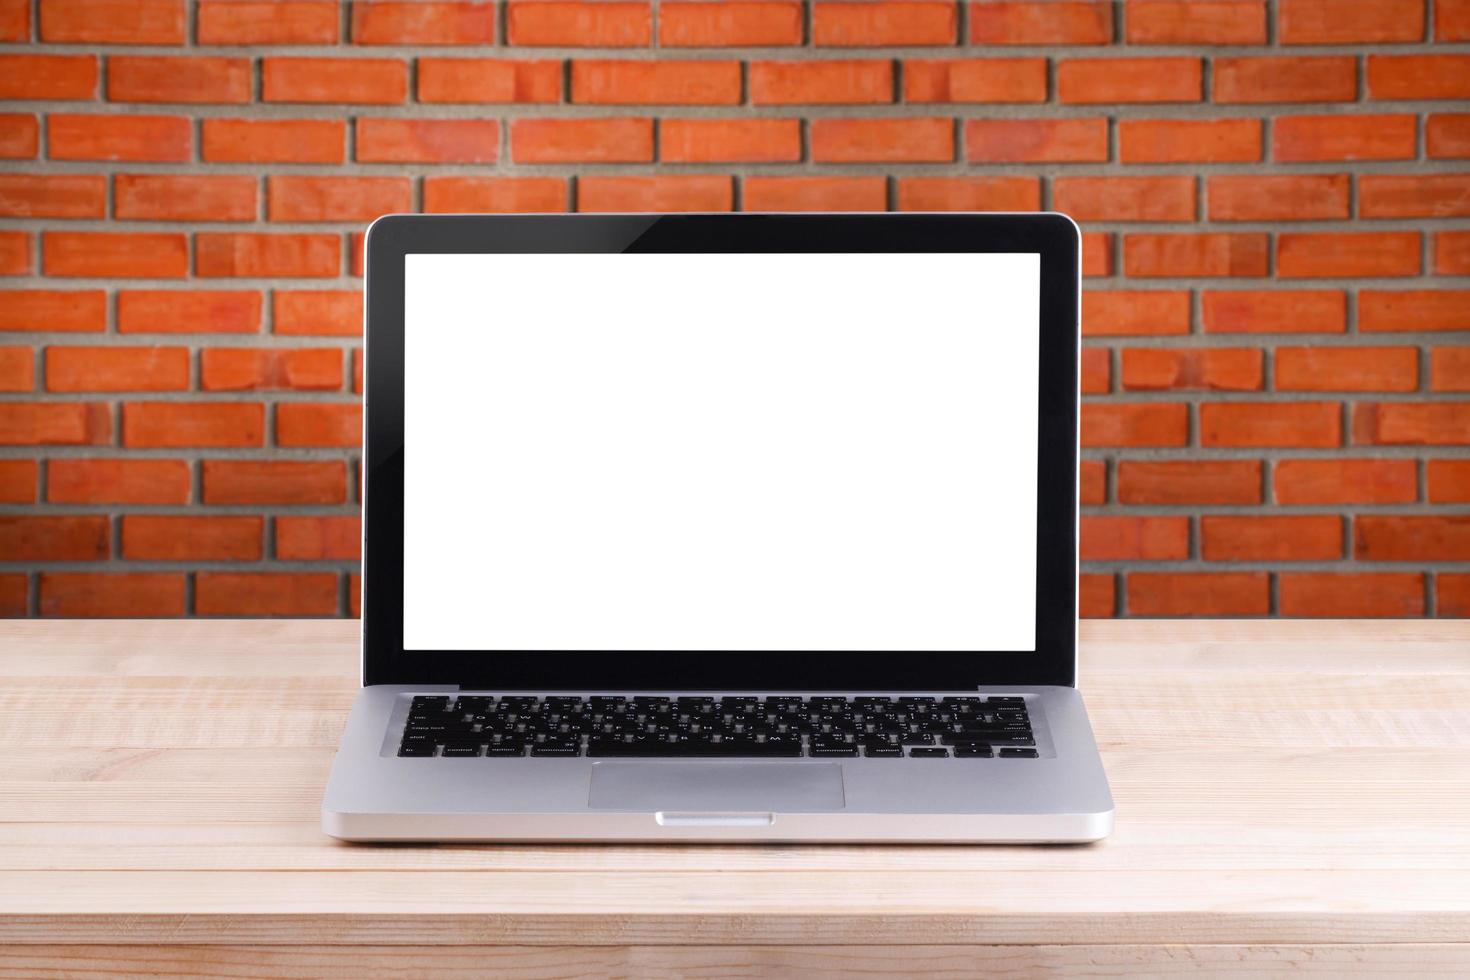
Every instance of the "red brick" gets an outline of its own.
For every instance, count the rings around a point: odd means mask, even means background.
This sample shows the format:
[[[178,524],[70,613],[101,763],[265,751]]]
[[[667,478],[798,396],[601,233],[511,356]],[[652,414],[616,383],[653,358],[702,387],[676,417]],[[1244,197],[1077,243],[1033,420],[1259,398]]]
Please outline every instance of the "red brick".
[[[1131,233],[1123,236],[1125,274],[1130,277],[1264,277],[1268,271],[1268,235],[1261,233],[1154,234]]]
[[[257,447],[264,445],[264,406],[258,403],[240,402],[130,402],[123,405],[123,445],[130,448]]]
[[[980,59],[910,60],[903,63],[903,100],[912,103],[1044,103],[1047,96],[1047,66],[1045,58],[1018,58],[1014,59]]]
[[[196,577],[195,612],[201,616],[336,616],[339,609],[339,581],[336,573],[247,573],[200,572]]]
[[[111,441],[111,422],[109,408],[105,403],[63,402],[0,402],[0,445],[101,445]]]
[[[1273,403],[1269,402],[1235,402],[1231,403],[1206,403],[1199,406],[1200,445],[1205,448],[1239,448],[1284,447],[1328,448],[1343,444],[1340,406],[1334,402]]]
[[[1100,505],[1106,503],[1106,464],[1101,460],[1082,460],[1079,465],[1079,502],[1083,505]]]
[[[425,103],[555,103],[561,100],[562,80],[561,62],[556,60],[518,60],[451,58],[419,58],[417,65],[417,99]]]
[[[47,502],[63,504],[184,504],[189,501],[191,477],[189,463],[181,459],[54,458],[47,462]]]
[[[1113,237],[1110,233],[1084,232],[1081,237],[1082,254],[1081,259],[1082,273],[1083,277],[1104,277],[1112,274],[1113,266]]]
[[[1084,516],[1080,518],[1079,539],[1079,555],[1082,561],[1109,561],[1128,560],[1151,561],[1189,558],[1189,519],[1183,517]]]
[[[967,119],[965,123],[966,159],[971,162],[994,163],[1043,162],[1105,162],[1108,158],[1108,124],[1106,119]]]
[[[1421,573],[1282,573],[1278,584],[1280,615],[1290,617],[1319,617],[1338,618],[1389,617],[1398,618],[1423,616],[1425,612],[1425,580]]]
[[[206,391],[304,390],[340,390],[343,383],[343,352],[336,348],[303,348],[281,349],[255,348],[209,348],[201,352],[200,389]]]
[[[1470,0],[1437,0],[1434,4],[1435,21],[1434,34],[1436,41],[1442,42],[1451,41],[1470,41]]]
[[[397,176],[369,177],[273,175],[267,179],[267,213],[270,221],[310,222],[351,221],[368,222],[383,214],[411,210],[410,178]]]
[[[1132,403],[1112,403],[1091,402],[1084,404],[1081,415],[1081,444],[1086,447],[1119,446],[1135,447],[1156,446],[1185,446],[1188,436],[1188,410],[1184,404],[1152,402]]]
[[[1470,503],[1470,459],[1433,459],[1428,461],[1426,470],[1427,482],[1427,499],[1432,503]],[[1412,466],[1414,462],[1406,460],[1405,465]]]
[[[733,207],[733,179],[724,175],[656,175],[652,176],[584,176],[578,178],[576,193],[578,212],[629,212],[730,211]]]
[[[1349,218],[1350,176],[1346,174],[1252,175],[1214,175],[1207,178],[1207,195],[1209,218],[1216,221],[1265,221],[1344,220]]]
[[[407,65],[399,59],[329,58],[301,58],[267,57],[262,59],[262,99],[267,102],[318,103],[402,104],[407,95]]]
[[[232,119],[208,118],[202,121],[201,158],[210,163],[341,163],[345,158],[345,142],[346,122],[341,120]]]
[[[1401,100],[1470,99],[1470,55],[1375,55],[1368,55],[1366,77],[1369,96],[1374,99]]]
[[[202,502],[213,505],[246,504],[293,504],[300,505],[345,503],[347,498],[346,466],[340,461],[231,460],[204,460],[202,464]]]
[[[164,162],[188,162],[192,151],[192,121],[181,116],[107,115],[52,114],[48,118],[48,153],[55,160],[98,160]]]
[[[1442,231],[1434,234],[1434,247],[1433,272],[1437,275],[1470,275],[1470,232]]]
[[[251,65],[249,58],[114,56],[108,59],[107,98],[114,102],[169,103],[249,103],[252,97]]]
[[[357,120],[356,155],[357,161],[379,163],[493,163],[498,159],[499,124],[496,120],[454,119],[450,120],[362,118]]]
[[[28,561],[89,561],[109,558],[109,524],[107,516],[30,516],[0,515],[0,553],[9,562]]]
[[[1258,460],[1231,460],[1209,461],[1198,460],[1160,461],[1124,460],[1119,462],[1117,470],[1117,490],[1119,503],[1138,505],[1243,505],[1260,503],[1262,498],[1262,463]]]
[[[33,248],[31,234],[23,231],[0,231],[0,276],[19,276],[28,275],[33,272],[31,256]]]
[[[363,328],[363,297],[361,291],[335,290],[314,290],[288,291],[276,290],[272,297],[273,332],[282,335],[310,335],[361,336]]]
[[[758,47],[800,45],[803,39],[803,14],[801,0],[716,0],[712,2],[688,2],[684,0],[664,0],[659,10],[659,42],[662,47]]]
[[[649,2],[621,2],[617,0],[597,0],[593,2],[563,2],[559,0],[508,0],[507,17],[508,43],[521,46],[587,47],[642,47],[651,44],[652,28],[652,10]]]
[[[1282,233],[1277,236],[1276,274],[1280,278],[1343,277],[1350,278],[1416,276],[1421,270],[1419,232],[1381,232],[1377,233]]]
[[[746,177],[742,183],[742,208],[747,211],[789,212],[796,211],[886,211],[886,179],[881,176],[854,176],[850,177]]]
[[[123,220],[183,221],[253,221],[257,214],[257,178],[251,175],[118,174],[114,181],[114,217]]]
[[[189,382],[189,350],[183,347],[135,347],[105,346],[97,347],[47,347],[45,382],[46,390],[53,392],[116,391],[166,391],[187,389]]]
[[[1130,348],[1122,351],[1122,388],[1129,391],[1166,390],[1200,390],[1255,391],[1263,388],[1263,356],[1260,350],[1253,348]]]
[[[281,403],[276,408],[276,434],[277,444],[284,447],[356,447],[361,445],[362,433],[362,404],[297,403]]]
[[[1274,464],[1274,490],[1276,503],[1288,505],[1328,505],[1413,503],[1417,496],[1416,462],[1410,459],[1285,459]]]
[[[101,290],[84,290],[70,291],[34,289],[5,290],[4,302],[0,304],[0,331],[101,332],[106,328],[106,293]]]
[[[1280,0],[1278,10],[1278,41],[1283,44],[1346,44],[1366,42],[1410,42],[1422,40],[1424,36],[1424,0]]]
[[[29,346],[0,346],[0,392],[30,392],[35,390],[34,352]]]
[[[187,18],[184,0],[40,0],[40,39],[47,42],[158,45],[176,45],[185,43]]]
[[[1081,311],[1082,335],[1089,336],[1173,335],[1188,334],[1190,325],[1190,297],[1187,290],[1112,290],[1085,292],[1082,297]]]
[[[1079,616],[1083,618],[1110,618],[1116,615],[1116,578],[1110,574],[1081,574],[1078,581],[1078,600]]]
[[[1363,175],[1358,178],[1360,217],[1367,218],[1425,217],[1429,218],[1470,216],[1470,173],[1461,174]]]
[[[188,274],[188,249],[186,237],[178,233],[46,232],[42,240],[42,258],[45,274],[49,276],[103,277],[182,278]]]
[[[1343,554],[1342,518],[1336,515],[1249,516],[1206,515],[1200,518],[1201,555],[1207,561],[1294,561],[1339,559]]]
[[[1120,160],[1125,163],[1238,162],[1256,162],[1262,158],[1262,138],[1261,121],[1252,119],[1214,119],[1210,120],[1123,120],[1119,122]]]
[[[1275,357],[1274,378],[1276,390],[1289,391],[1412,391],[1418,388],[1418,349],[1411,347],[1284,347],[1278,348]]]
[[[1406,289],[1402,291],[1386,291],[1382,289],[1363,289],[1358,295],[1358,329],[1366,334],[1397,334],[1401,332],[1440,331],[1470,331],[1470,289]]]
[[[1354,557],[1360,560],[1376,561],[1438,562],[1470,560],[1470,516],[1395,516],[1359,515],[1354,520],[1355,532]]]
[[[411,2],[391,2],[387,0],[353,0],[351,15],[351,39],[354,44],[369,45],[464,45],[493,43],[495,31],[495,6],[487,0],[465,0],[461,2],[433,2],[429,0],[415,0]]]
[[[1040,178],[1028,176],[978,176],[974,177],[915,177],[898,179],[898,210],[937,211],[1034,211],[1040,208]]]
[[[518,163],[602,163],[651,162],[653,158],[653,121],[646,119],[612,118],[563,119],[515,119],[510,124],[511,157]]]
[[[0,617],[9,618],[23,618],[28,615],[29,601],[29,576],[22,573],[0,574]],[[6,6],[0,2],[0,30],[5,27]],[[25,13],[29,12],[29,2],[25,7]],[[15,0],[5,0],[13,4]]]
[[[1440,113],[1428,115],[1425,127],[1427,156],[1433,159],[1470,159],[1470,113]]]
[[[355,347],[352,351],[352,391],[356,394],[362,394],[364,390],[364,363],[363,350]]]
[[[31,0],[0,0],[0,41],[8,41],[25,42],[31,40]],[[22,578],[22,610],[15,615],[24,615],[24,581]],[[4,600],[0,598],[0,608],[4,607]]]
[[[101,175],[79,174],[0,174],[0,216],[26,218],[101,218],[105,216],[106,178]]]
[[[255,291],[155,290],[121,290],[118,295],[118,329],[120,333],[257,333],[260,328],[262,303],[260,293]]]
[[[1057,96],[1061,103],[1082,104],[1195,102],[1202,100],[1202,62],[1200,58],[1179,57],[1175,58],[1132,58],[1076,59],[1059,62],[1057,69]]]
[[[39,612],[42,616],[87,618],[179,617],[185,614],[185,575],[181,573],[128,573],[42,572],[39,578]]]
[[[1456,346],[1458,347],[1436,347],[1431,350],[1430,385],[1430,391],[1464,392],[1470,390],[1470,347]]]
[[[665,119],[660,122],[660,157],[665,162],[700,163],[731,162],[798,162],[801,158],[801,140],[800,121],[796,119]]]
[[[275,555],[280,560],[360,560],[362,532],[360,518],[355,516],[280,516],[275,521]]]
[[[1272,130],[1273,158],[1279,162],[1318,162],[1323,161],[1412,159],[1416,151],[1416,118],[1412,115],[1323,115],[1281,117],[1274,120]]]
[[[1470,574],[1439,573],[1436,577],[1436,601],[1437,615],[1441,617],[1470,618]]]
[[[739,61],[706,61],[684,60],[659,61],[637,60],[578,60],[571,63],[571,102],[582,104],[684,104],[734,105],[741,101],[741,70]]]
[[[558,177],[430,177],[425,179],[423,193],[423,210],[427,213],[469,213],[473,212],[512,213],[558,212],[567,210],[567,181]]]
[[[863,0],[859,3],[848,0],[817,0],[812,13],[812,42],[819,46],[849,47],[951,45],[957,42],[958,13],[956,0]]]
[[[1113,16],[1111,0],[983,0],[969,5],[969,31],[971,44],[1070,45],[1103,45],[1113,41]]]
[[[34,159],[39,153],[39,126],[35,116],[28,114],[0,114],[0,159]]]
[[[1126,177],[1058,177],[1053,182],[1053,207],[1079,221],[1193,221],[1195,214],[1195,182],[1191,176],[1162,176]]]
[[[98,58],[92,55],[38,55],[10,54],[0,56],[0,99],[31,100],[88,100],[97,96]]]
[[[1263,572],[1217,573],[1157,573],[1135,572],[1127,575],[1126,592],[1127,611],[1130,615],[1159,617],[1238,616],[1265,616],[1270,609],[1269,576]]]
[[[947,118],[849,119],[812,119],[809,129],[812,159],[819,163],[894,162],[951,162],[955,155],[953,121]]]
[[[1131,44],[1187,45],[1191,44],[1212,45],[1240,44],[1259,45],[1266,43],[1266,5],[1264,0],[1129,0],[1126,4],[1126,41]]]
[[[163,561],[220,560],[260,560],[263,556],[263,518],[256,516],[162,516],[129,514],[122,517],[121,554],[126,559]]]
[[[1211,100],[1218,103],[1305,103],[1354,101],[1357,94],[1356,59],[1350,56],[1295,57],[1268,56],[1217,58],[1213,63]]]
[[[777,62],[759,61],[750,63],[748,87],[750,101],[756,105],[823,104],[870,104],[891,103],[894,98],[893,64],[886,60],[847,61],[843,60]]]
[[[1353,441],[1360,445],[1470,445],[1470,402],[1453,402],[1409,403],[1405,402],[1357,403],[1353,410]]]
[[[1205,290],[1202,296],[1202,320],[1205,333],[1344,333],[1346,329],[1346,295],[1339,290],[1222,291]]]
[[[350,275],[360,278],[365,274],[365,245],[366,237],[364,231],[351,231],[349,235],[349,267]]]
[[[339,39],[340,0],[199,0],[197,35],[199,44],[244,45],[336,44]]]

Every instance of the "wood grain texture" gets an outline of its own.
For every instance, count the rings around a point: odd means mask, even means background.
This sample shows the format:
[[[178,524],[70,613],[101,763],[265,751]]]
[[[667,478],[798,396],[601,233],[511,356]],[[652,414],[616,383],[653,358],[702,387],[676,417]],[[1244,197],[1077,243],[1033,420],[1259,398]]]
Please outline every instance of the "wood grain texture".
[[[0,943],[0,976],[74,975],[92,970],[198,976],[598,975],[673,976],[879,973],[1166,976],[1194,967],[1216,975],[1338,974],[1354,968],[1416,976],[1466,975],[1470,961],[1470,622],[1128,622],[1083,624],[1082,683],[1119,809],[1115,836],[1091,847],[712,845],[349,846],[325,838],[317,828],[321,790],[357,682],[356,624],[342,621],[179,621],[147,622],[12,622],[0,627]]]

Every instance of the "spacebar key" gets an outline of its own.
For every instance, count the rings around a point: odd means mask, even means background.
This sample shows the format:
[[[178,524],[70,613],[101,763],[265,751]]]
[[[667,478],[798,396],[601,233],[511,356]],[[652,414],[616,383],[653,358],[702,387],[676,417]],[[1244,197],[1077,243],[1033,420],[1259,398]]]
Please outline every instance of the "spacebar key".
[[[626,743],[621,740],[589,740],[587,756],[595,757],[800,757],[802,748],[798,741],[784,742],[688,742],[684,743],[650,742]]]

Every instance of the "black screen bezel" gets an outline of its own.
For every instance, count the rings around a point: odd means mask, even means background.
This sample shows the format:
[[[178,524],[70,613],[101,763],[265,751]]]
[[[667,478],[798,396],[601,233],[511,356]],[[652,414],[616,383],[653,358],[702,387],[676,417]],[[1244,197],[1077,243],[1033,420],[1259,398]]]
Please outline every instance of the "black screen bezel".
[[[474,689],[617,690],[961,690],[989,684],[1075,685],[1079,279],[1079,234],[1074,222],[1060,214],[732,214],[663,215],[391,215],[374,222],[366,237],[366,314],[364,491],[363,684],[452,684]],[[411,253],[609,253],[624,252],[723,253],[1027,252],[1041,255],[1036,650],[938,652],[702,651],[691,653],[608,651],[407,651],[403,650],[404,256]],[[835,282],[812,288],[857,289],[854,283]]]

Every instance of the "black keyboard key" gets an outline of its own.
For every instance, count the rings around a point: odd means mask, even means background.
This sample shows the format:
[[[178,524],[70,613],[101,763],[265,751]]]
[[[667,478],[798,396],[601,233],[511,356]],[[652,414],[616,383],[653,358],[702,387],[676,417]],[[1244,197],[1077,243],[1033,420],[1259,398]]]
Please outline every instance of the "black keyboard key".
[[[960,758],[989,758],[993,757],[993,751],[989,745],[956,745],[953,749],[954,756]]]
[[[904,754],[902,748],[896,745],[867,745],[864,750],[864,756],[872,758],[901,758]]]
[[[445,757],[477,757],[481,755],[483,747],[479,744],[445,744],[442,754]]]
[[[520,757],[525,755],[525,745],[520,743],[502,743],[500,744],[493,744],[487,747],[485,753],[486,757]]]
[[[685,758],[741,758],[800,757],[802,745],[795,741],[704,741],[674,742],[653,739],[629,742],[623,740],[595,738],[589,741],[587,753],[589,757],[625,757],[648,758],[670,757]]]
[[[548,743],[536,743],[531,746],[531,755],[539,757],[575,757],[580,756],[582,750],[580,744]]]
[[[1037,750],[1033,748],[1001,748],[999,751],[999,757],[1004,758],[1037,758],[1038,754]]]
[[[809,757],[856,757],[859,751],[855,744],[850,745],[830,745],[824,746],[814,745],[809,748]]]
[[[422,740],[404,741],[399,750],[398,755],[402,757],[433,757],[436,752],[436,745],[432,741]]]
[[[945,748],[931,747],[918,747],[909,749],[909,757],[936,758],[944,758],[949,756],[949,750]]]

